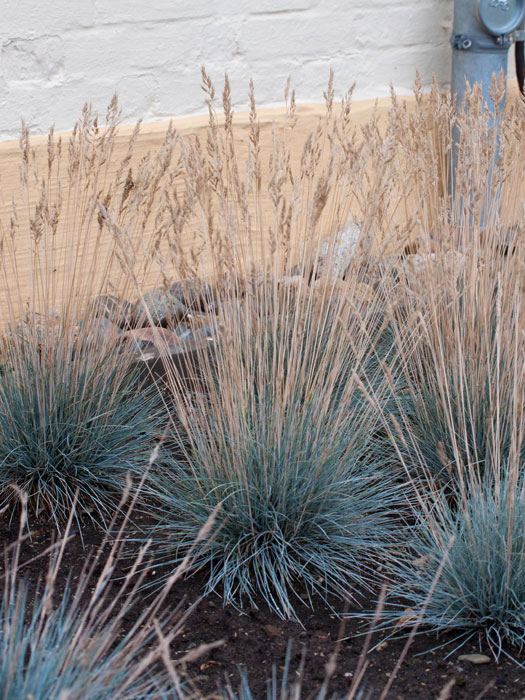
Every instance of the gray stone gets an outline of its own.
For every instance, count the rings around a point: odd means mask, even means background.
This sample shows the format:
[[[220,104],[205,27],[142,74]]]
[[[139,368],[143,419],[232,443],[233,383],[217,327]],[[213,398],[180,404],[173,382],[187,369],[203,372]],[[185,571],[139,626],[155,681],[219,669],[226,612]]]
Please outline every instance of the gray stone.
[[[190,328],[182,324],[172,329],[179,339],[184,341],[210,339],[211,340],[216,339],[217,335],[217,330],[215,325],[206,325],[195,328]]]
[[[179,348],[181,344],[181,338],[173,331],[159,327],[151,326],[131,330],[126,332],[122,335],[122,339],[132,341],[140,352],[156,349],[160,352],[165,351],[170,351]]]
[[[101,319],[99,326],[99,331],[102,338],[121,335],[123,331],[122,327],[113,322],[106,317]]]
[[[211,338],[207,337],[202,339],[186,338],[180,341],[177,347],[171,346],[163,349],[150,345],[143,349],[137,348],[136,360],[131,363],[132,367],[138,369],[146,384],[155,381],[165,382],[167,371],[176,373],[179,377],[191,390],[195,389],[199,374],[198,368],[203,357],[208,356],[207,362],[213,361],[213,353],[210,354],[215,344]]]
[[[169,293],[178,298],[191,312],[206,311],[215,311],[216,307],[216,300],[210,285],[203,281],[199,280],[181,280],[171,285],[169,289]]]
[[[91,315],[97,318],[103,317],[120,328],[124,328],[129,327],[134,307],[129,301],[110,295],[103,295],[95,298],[89,306],[87,316]]]
[[[294,275],[284,276],[279,279],[279,285],[283,288],[300,288],[301,284],[304,283],[304,276],[296,274],[298,275]]]
[[[314,250],[310,260],[296,265],[290,270],[288,277],[293,277],[300,275],[307,277],[309,282],[328,273],[332,276],[343,278],[360,245],[365,243],[362,236],[359,224],[354,221],[349,221],[342,230],[331,235],[320,243],[318,250]]]
[[[191,337],[193,332],[191,328],[183,324],[178,324],[173,330],[173,331],[179,339],[183,340]]]
[[[185,304],[174,294],[169,289],[157,288],[145,293],[142,298],[137,301],[133,309],[132,316],[132,326],[138,328],[151,325],[151,323],[157,326],[174,326],[180,321],[187,317],[191,317],[189,310]]]
[[[355,255],[361,236],[361,230],[359,226],[356,222],[350,221],[345,226],[341,233],[335,234],[323,242],[319,251],[317,272],[319,276],[325,273],[330,268],[329,272],[338,277],[343,277],[348,267],[351,260]]]

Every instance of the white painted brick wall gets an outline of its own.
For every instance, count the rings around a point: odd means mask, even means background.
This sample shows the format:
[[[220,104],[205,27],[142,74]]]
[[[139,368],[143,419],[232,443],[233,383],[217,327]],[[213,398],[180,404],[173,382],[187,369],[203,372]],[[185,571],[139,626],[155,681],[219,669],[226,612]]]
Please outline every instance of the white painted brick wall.
[[[204,63],[220,94],[224,72],[229,74],[236,109],[245,109],[249,78],[254,79],[258,104],[268,106],[282,103],[285,84],[290,74],[300,102],[321,102],[331,66],[336,72],[336,92],[339,96],[356,80],[355,99],[386,96],[391,82],[401,94],[410,92],[417,66],[427,87],[434,72],[443,87],[448,87],[451,61],[450,36],[454,0],[2,0],[0,31],[0,140],[18,138],[22,116],[33,133],[45,133],[53,122],[58,130],[70,129],[87,100],[101,113],[117,90],[125,121],[165,119],[204,111],[204,97],[200,87],[200,68]]]

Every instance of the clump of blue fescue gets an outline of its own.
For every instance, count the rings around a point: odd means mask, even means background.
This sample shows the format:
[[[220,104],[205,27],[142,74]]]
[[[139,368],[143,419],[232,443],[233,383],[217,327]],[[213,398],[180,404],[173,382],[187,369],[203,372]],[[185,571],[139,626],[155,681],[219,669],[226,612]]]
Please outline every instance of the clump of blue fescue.
[[[9,595],[4,597],[0,606],[0,699],[5,700],[18,700],[22,698],[37,698],[41,700],[56,700],[60,698],[74,698],[78,700],[105,700],[115,697],[131,700],[147,700],[160,697],[159,691],[168,688],[166,672],[154,674],[143,662],[148,658],[149,645],[154,639],[154,635],[135,644],[134,633],[117,636],[117,627],[110,622],[95,630],[91,619],[94,614],[78,609],[68,587],[55,610],[47,608],[53,604],[44,594],[31,601],[26,585],[21,583]]]
[[[168,645],[180,628],[180,609],[176,608],[167,614],[159,614],[159,609],[176,577],[153,600],[137,609],[137,590],[145,574],[137,575],[137,568],[144,564],[145,547],[139,551],[130,569],[123,578],[115,581],[115,567],[124,545],[122,530],[116,535],[109,550],[103,546],[94,557],[87,557],[74,584],[68,575],[63,586],[57,587],[57,581],[64,580],[63,560],[75,516],[72,511],[65,527],[64,537],[52,547],[44,585],[30,586],[21,576],[21,550],[27,519],[27,494],[18,494],[21,514],[19,537],[4,555],[0,609],[0,700],[20,700],[25,697],[43,700],[107,700],[112,697],[127,700],[148,700],[179,697],[174,690],[181,686],[176,671],[162,663],[163,645]],[[129,483],[119,504],[123,507],[129,494]],[[126,616],[134,613],[134,623],[126,624]]]
[[[377,568],[393,557],[400,538],[400,515],[406,507],[406,488],[388,469],[387,462],[372,458],[364,436],[350,447],[343,435],[353,427],[349,424],[340,426],[342,434],[334,435],[329,424],[320,425],[313,421],[297,435],[291,428],[283,437],[282,451],[262,461],[255,435],[245,461],[245,481],[223,469],[228,459],[216,465],[195,460],[190,474],[184,464],[171,463],[159,525],[151,535],[157,562],[167,564],[166,577],[193,546],[199,532],[217,506],[216,527],[209,539],[193,551],[192,570],[205,570],[207,574],[206,592],[220,590],[225,603],[256,606],[259,595],[282,617],[295,617],[301,585],[325,597],[330,594],[345,598],[378,580]],[[317,443],[312,443],[313,431],[317,433]]]
[[[365,395],[382,393],[378,342],[384,332],[380,312],[358,316],[343,297],[328,302],[305,285],[294,295],[286,290],[262,289],[261,296],[231,307],[213,366],[203,376],[207,397],[195,396],[193,404],[180,407],[187,429],[184,461],[168,457],[157,493],[163,504],[157,513],[159,524],[151,534],[152,549],[166,576],[191,549],[193,570],[206,572],[205,592],[220,591],[225,604],[256,605],[262,599],[283,618],[294,618],[307,595],[337,596],[340,601],[380,581],[380,567],[396,554],[402,536],[402,518],[407,509],[407,489],[401,477],[391,469],[391,450],[377,448],[378,418]],[[216,516],[215,527],[207,539],[194,546],[198,534],[213,512]]]
[[[76,498],[78,516],[86,515],[97,522],[105,522],[120,500],[128,472],[140,479],[158,430],[158,399],[153,388],[145,389],[137,370],[130,370],[130,349],[84,329],[76,339],[65,325],[52,326],[49,322],[43,330],[22,326],[9,336],[5,351],[5,362],[0,371],[0,505],[17,502],[14,486],[28,495],[28,510],[35,516],[51,519],[59,526],[66,521]]]
[[[479,481],[473,476],[469,477],[462,497],[456,500],[441,495],[417,525],[413,542],[414,559],[399,558],[390,569],[399,582],[391,589],[391,597],[403,599],[399,606],[387,602],[382,623],[384,628],[393,627],[404,630],[420,624],[420,631],[452,632],[456,643],[463,644],[473,639],[487,643],[497,659],[502,652],[514,656],[515,651],[521,652],[525,645],[525,478],[513,476],[505,465],[499,480],[492,475]]]

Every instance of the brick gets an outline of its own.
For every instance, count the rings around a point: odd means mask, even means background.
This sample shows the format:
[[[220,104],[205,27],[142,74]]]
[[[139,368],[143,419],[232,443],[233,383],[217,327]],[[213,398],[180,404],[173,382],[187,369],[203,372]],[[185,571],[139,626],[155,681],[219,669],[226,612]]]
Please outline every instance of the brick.
[[[282,14],[308,10],[316,6],[315,0],[260,0],[256,3],[251,4],[250,14]]]
[[[155,2],[145,2],[141,0],[126,0],[126,2],[117,2],[113,0],[96,0],[96,19],[99,24],[128,22],[132,23],[143,22],[153,22],[157,21],[166,22],[181,20],[191,18],[204,18],[216,15],[218,3],[212,3],[207,0],[193,0],[189,2],[185,0],[155,0]]]
[[[57,33],[74,27],[87,26],[92,26],[94,22],[95,0],[82,0],[73,3],[69,0],[54,0],[50,3],[43,0],[3,0],[2,9],[0,36],[8,38],[25,38]]]
[[[199,23],[190,21],[174,25],[158,24],[117,25],[105,26],[78,32],[70,32],[64,37],[65,53],[65,70],[68,75],[83,74],[90,76],[107,73],[109,69],[116,78],[122,75],[148,70],[160,75],[163,71],[190,66],[199,74],[201,65],[218,54],[227,59],[233,50],[231,37],[226,24],[219,33],[216,24],[211,19]]]
[[[2,73],[7,84],[13,81],[50,81],[59,77],[63,69],[64,61],[64,53],[62,41],[59,36],[46,36],[33,39],[11,39],[5,42],[2,47],[1,58]]]

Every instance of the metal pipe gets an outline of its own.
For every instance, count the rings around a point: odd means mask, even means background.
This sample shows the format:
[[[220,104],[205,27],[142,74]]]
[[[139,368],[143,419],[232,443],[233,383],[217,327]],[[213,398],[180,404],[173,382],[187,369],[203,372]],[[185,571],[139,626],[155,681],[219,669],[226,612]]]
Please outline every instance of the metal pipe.
[[[467,85],[481,84],[483,98],[492,113],[496,111],[489,94],[493,76],[502,73],[506,79],[508,50],[512,42],[512,35],[524,21],[525,11],[525,0],[455,0],[452,42],[453,51],[451,89],[456,99],[457,109],[461,108]],[[459,135],[457,127],[453,133],[453,142],[449,188],[450,195],[455,196],[455,176],[457,163]],[[487,201],[482,214],[481,226],[483,227],[493,207],[499,207],[496,195],[492,202]],[[473,222],[457,221],[455,225],[467,225],[467,232]],[[459,213],[465,207],[459,206],[452,208]]]
[[[466,80],[471,86],[477,83],[481,83],[484,97],[489,107],[494,108],[489,96],[489,90],[493,73],[499,75],[500,71],[507,75],[507,54],[511,41],[508,34],[492,36],[481,23],[478,12],[478,0],[455,0],[452,44],[453,48],[451,89],[457,100],[458,107],[461,103],[466,89]]]

